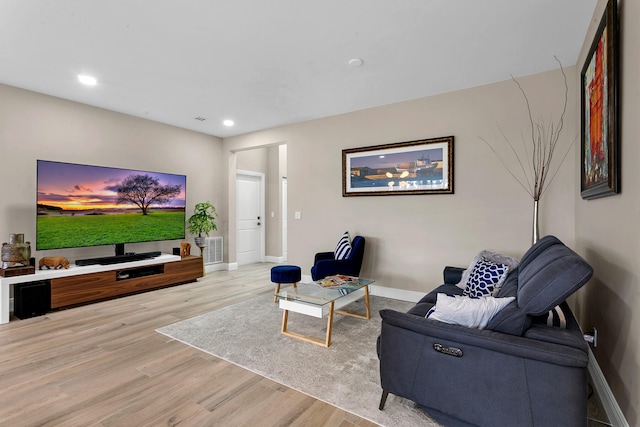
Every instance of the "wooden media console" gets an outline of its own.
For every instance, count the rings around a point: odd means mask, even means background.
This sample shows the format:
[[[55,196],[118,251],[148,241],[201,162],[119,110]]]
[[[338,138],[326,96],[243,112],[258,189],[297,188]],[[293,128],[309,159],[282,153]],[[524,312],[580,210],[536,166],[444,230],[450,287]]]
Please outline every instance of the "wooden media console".
[[[14,284],[46,281],[50,284],[51,309],[60,309],[104,300],[112,298],[195,281],[198,278],[203,277],[203,261],[201,257],[192,256],[186,258],[170,255],[162,255],[153,259],[110,265],[72,266],[68,269],[52,270],[38,270],[33,274],[4,278],[0,278],[0,323],[8,323],[10,309],[9,305],[10,287]]]

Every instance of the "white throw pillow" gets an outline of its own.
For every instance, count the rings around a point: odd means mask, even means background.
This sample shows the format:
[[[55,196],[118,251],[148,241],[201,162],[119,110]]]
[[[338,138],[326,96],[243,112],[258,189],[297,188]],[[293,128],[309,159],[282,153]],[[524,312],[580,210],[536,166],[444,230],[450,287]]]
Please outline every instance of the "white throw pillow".
[[[348,231],[343,234],[338,243],[335,250],[335,256],[334,256],[336,260],[343,260],[348,259],[352,249],[350,236]]]
[[[426,317],[443,322],[452,324],[456,324],[469,327],[484,329],[492,318],[507,305],[516,298],[512,297],[499,298],[488,296],[480,298],[473,298],[462,296],[449,296],[443,293],[438,293],[435,306],[427,313]]]

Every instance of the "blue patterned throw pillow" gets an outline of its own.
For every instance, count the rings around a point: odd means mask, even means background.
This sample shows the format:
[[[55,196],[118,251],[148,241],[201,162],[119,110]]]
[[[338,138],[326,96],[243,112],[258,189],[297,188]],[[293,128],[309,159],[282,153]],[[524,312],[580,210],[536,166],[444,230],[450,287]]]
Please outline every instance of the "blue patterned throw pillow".
[[[348,231],[343,234],[338,243],[335,250],[335,260],[344,260],[349,258],[352,249],[350,236]]]
[[[474,297],[483,297],[491,295],[495,288],[500,286],[505,279],[509,271],[509,267],[505,264],[489,262],[485,257],[480,257],[472,268],[468,277],[465,289],[463,295]]]

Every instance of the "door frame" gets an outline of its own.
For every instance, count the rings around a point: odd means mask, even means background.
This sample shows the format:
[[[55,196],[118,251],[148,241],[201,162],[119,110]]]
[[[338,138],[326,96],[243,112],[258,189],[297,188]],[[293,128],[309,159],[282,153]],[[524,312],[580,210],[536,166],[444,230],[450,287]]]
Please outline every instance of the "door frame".
[[[237,192],[238,190],[238,179],[242,176],[248,176],[258,178],[259,182],[260,196],[260,222],[261,224],[259,232],[260,241],[258,250],[259,252],[259,262],[264,262],[265,258],[265,230],[266,226],[265,217],[265,173],[237,169],[236,172],[236,228],[236,235],[235,237],[237,243],[238,239],[238,229],[237,225],[238,217],[237,213],[239,200]],[[236,262],[238,258],[237,247],[236,244]]]
[[[287,214],[288,196],[287,194],[288,190],[288,184],[287,177],[283,175],[281,184],[282,198],[281,214],[282,220],[282,226],[281,243],[283,263],[287,261],[288,253],[288,246],[287,241],[288,237],[288,218]]]

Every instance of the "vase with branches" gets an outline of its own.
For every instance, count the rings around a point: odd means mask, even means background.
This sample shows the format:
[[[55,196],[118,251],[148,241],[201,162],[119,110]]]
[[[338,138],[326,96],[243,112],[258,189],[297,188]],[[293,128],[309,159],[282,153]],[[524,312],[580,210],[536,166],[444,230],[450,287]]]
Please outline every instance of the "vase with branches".
[[[480,139],[484,141],[498,158],[508,172],[517,182],[533,199],[533,219],[532,244],[539,240],[538,210],[539,202],[542,196],[555,177],[564,161],[575,143],[575,138],[569,144],[565,139],[561,139],[568,102],[568,90],[567,77],[561,62],[554,56],[559,65],[564,81],[564,103],[560,115],[556,118],[534,120],[531,106],[528,96],[519,82],[512,75],[512,80],[515,82],[525,101],[529,122],[527,132],[521,135],[521,143],[516,144],[508,138],[499,126],[498,127],[508,147],[507,154],[501,154],[497,148],[482,137]]]

